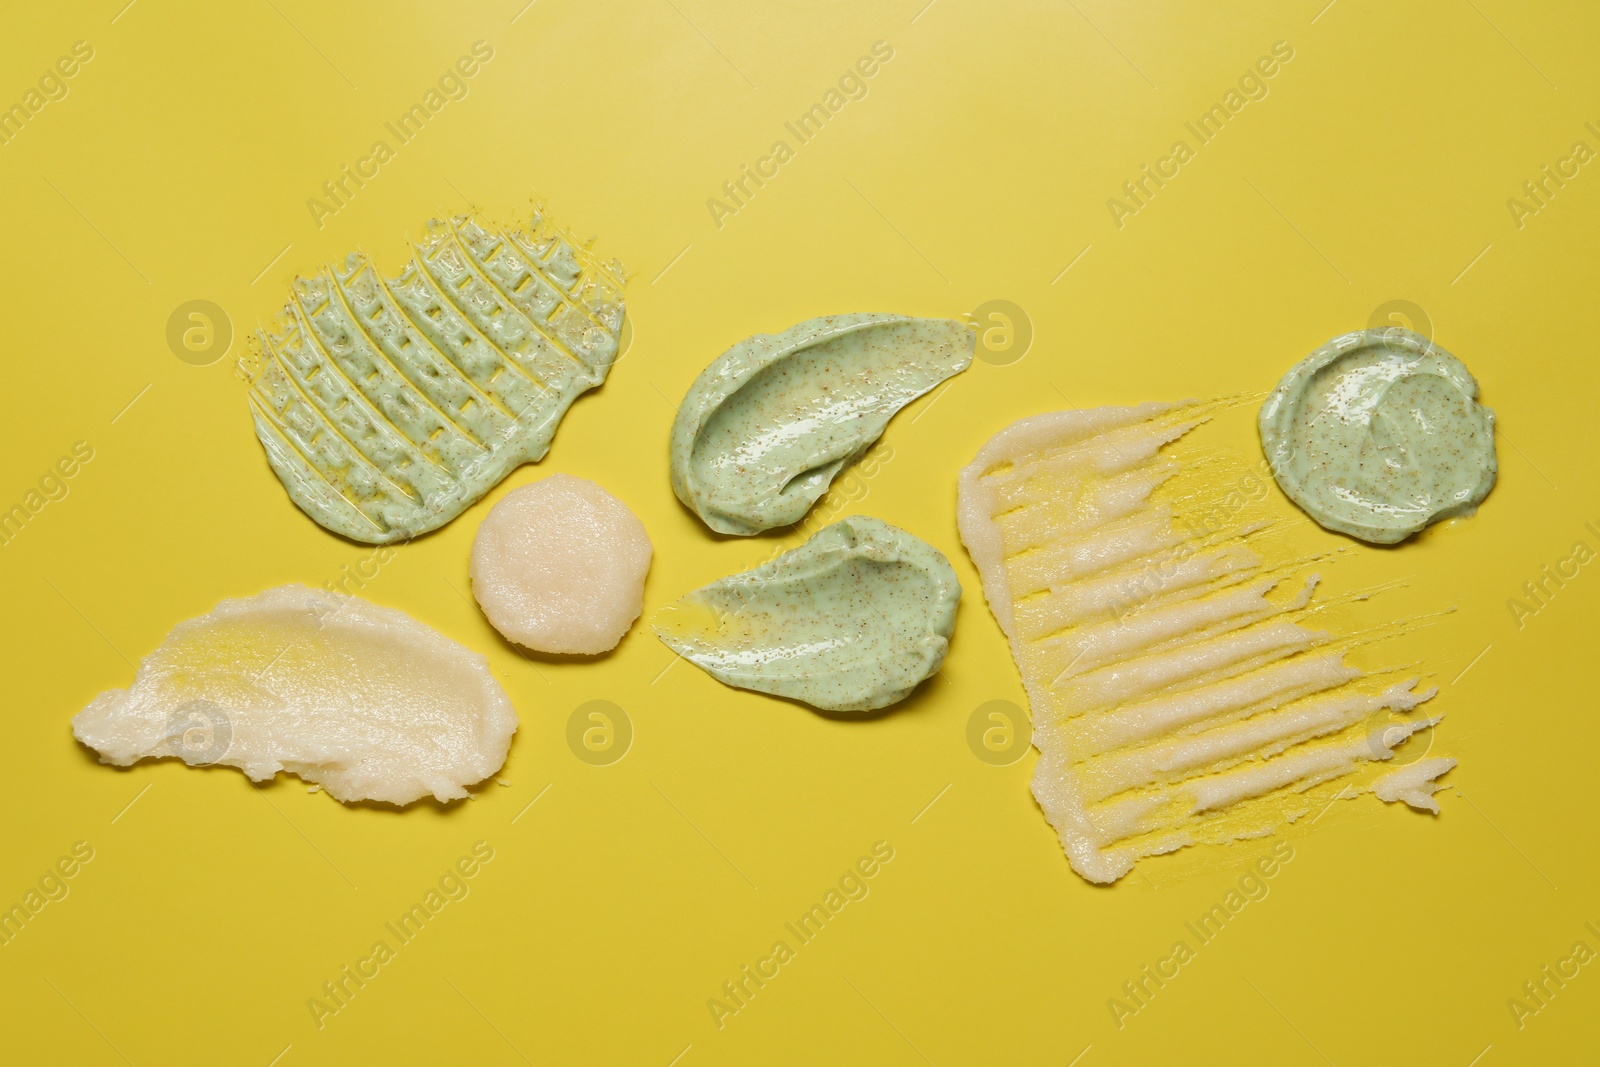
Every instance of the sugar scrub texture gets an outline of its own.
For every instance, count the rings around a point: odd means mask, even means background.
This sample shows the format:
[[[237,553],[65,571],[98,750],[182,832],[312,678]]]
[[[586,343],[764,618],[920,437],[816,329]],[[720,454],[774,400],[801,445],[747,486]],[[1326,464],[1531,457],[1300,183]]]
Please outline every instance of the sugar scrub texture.
[[[127,766],[147,758],[176,757],[193,766],[218,764],[239,768],[257,782],[286,771],[325,788],[337,800],[408,804],[429,795],[442,802],[466,798],[468,786],[493,775],[503,764],[518,720],[508,697],[491,674],[486,659],[400,612],[351,597],[288,584],[249,598],[225,600],[209,614],[179,624],[141,664],[131,688],[104,692],[72,720],[74,735],[109,764]]]
[[[597,654],[614,648],[641,613],[645,580],[653,554],[646,528],[627,506],[592,481],[564,474],[556,474],[515,490],[495,505],[480,527],[472,548],[471,573],[473,592],[490,623],[508,640],[535,650],[554,653]]]
[[[1270,556],[1272,520],[1248,521],[1242,512],[1217,523],[1193,523],[1182,508],[1207,495],[1167,450],[1208,418],[1207,404],[1149,404],[1047,413],[1020,420],[991,438],[959,476],[959,526],[992,612],[1004,631],[1028,694],[1038,759],[1031,788],[1075,872],[1098,884],[1120,880],[1141,859],[1201,843],[1220,844],[1274,833],[1310,813],[1309,789],[1338,781],[1343,796],[1362,792],[1406,740],[1440,721],[1421,708],[1438,690],[1416,688],[1416,679],[1377,683],[1344,658],[1350,643],[1319,627],[1311,602],[1319,577],[1304,560]],[[1429,808],[1434,780],[1454,763],[1445,760],[1390,780],[1378,796]]]

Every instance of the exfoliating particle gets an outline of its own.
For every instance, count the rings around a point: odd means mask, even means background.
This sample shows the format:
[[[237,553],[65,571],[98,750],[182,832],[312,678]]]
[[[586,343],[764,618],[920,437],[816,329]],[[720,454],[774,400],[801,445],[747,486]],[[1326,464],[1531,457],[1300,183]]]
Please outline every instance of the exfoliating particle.
[[[1457,761],[1452,758],[1433,758],[1419,761],[1378,778],[1373,784],[1374,795],[1380,800],[1391,803],[1402,801],[1412,808],[1438,814],[1441,809],[1434,795],[1440,787],[1436,779],[1455,767]]]
[[[130,689],[105,691],[73,719],[74,735],[109,764],[127,766],[146,758],[176,757],[193,766],[224,765],[239,768],[257,782],[286,771],[321,786],[340,802],[374,801],[405,805],[429,795],[443,802],[467,797],[467,787],[494,774],[503,765],[518,719],[507,696],[481,657],[399,611],[343,595],[288,584],[249,598],[224,600],[209,614],[179,624],[142,663]]]
[[[1494,411],[1477,404],[1478,384],[1460,360],[1426,338],[1397,327],[1352,332],[1329,341],[1288,372],[1260,409],[1259,426],[1263,447],[1277,483],[1291,499],[1323,527],[1377,544],[1396,543],[1441,519],[1470,514],[1492,489],[1497,477]]]
[[[559,473],[512,491],[497,503],[480,526],[470,555],[473,593],[489,621],[506,639],[540,652],[596,655],[614,648],[641,612],[644,585],[653,550],[645,527],[626,505],[592,481]]]
[[[501,231],[468,218],[430,222],[425,238],[398,277],[386,278],[359,252],[311,279],[298,278],[277,328],[259,332],[260,358],[249,397],[257,434],[273,468],[297,505],[322,526],[360,542],[385,543],[414,537],[451,521],[520,464],[542,459],[564,413],[579,394],[602,383],[616,357],[624,313],[621,264],[602,264],[535,213],[528,228]]]
[[[1194,486],[1162,489],[1182,468],[1161,450],[1206,419],[1201,405],[1150,404],[1044,414],[1016,422],[992,438],[959,476],[959,529],[1023,678],[1032,712],[1034,745],[1040,753],[1031,788],[1076,872],[1092,882],[1114,882],[1143,858],[1199,843],[1220,843],[1272,833],[1308,813],[1307,789],[1334,780],[1344,787],[1439,718],[1412,713],[1437,690],[1415,690],[1415,679],[1375,688],[1347,662],[1334,634],[1308,625],[1316,574],[1288,581],[1305,562],[1266,561],[1246,544],[1271,524],[1242,522],[1236,489],[1218,504]],[[1447,760],[1397,778],[1378,795],[1413,803],[1454,762]],[[1199,516],[1178,509],[1202,500]]]
[[[959,322],[883,314],[848,314],[807,320],[777,335],[755,335],[729,348],[700,373],[681,403],[671,434],[671,481],[677,497],[718,533],[748,535],[798,522],[842,469],[862,457],[898,410],[971,364],[975,335]]]
[[[945,556],[913,535],[874,518],[855,515],[824,528],[804,544],[751,571],[724,578],[682,598],[656,616],[655,633],[675,651],[725,684],[798,700],[827,711],[867,711],[897,703],[941,667],[952,634],[961,587]]]

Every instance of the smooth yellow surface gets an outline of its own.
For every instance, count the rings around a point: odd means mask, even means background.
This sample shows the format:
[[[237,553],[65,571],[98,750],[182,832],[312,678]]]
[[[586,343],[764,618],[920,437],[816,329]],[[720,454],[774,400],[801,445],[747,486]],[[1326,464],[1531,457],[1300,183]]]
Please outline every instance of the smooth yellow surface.
[[[1600,526],[1595,450],[1598,173],[1590,162],[1521,224],[1506,200],[1600,133],[1593,6],[1506,3],[1149,5],[934,2],[733,4],[699,0],[409,5],[107,3],[11,6],[0,34],[0,105],[20,99],[80,39],[95,55],[0,153],[7,321],[0,507],[17,503],[81,440],[94,455],[0,552],[6,689],[0,903],[9,908],[81,840],[94,856],[0,953],[6,1062],[96,1064],[604,1063],[675,1064],[1586,1064],[1600,1056],[1600,963],[1589,962],[1518,1028],[1506,1003],[1583,941],[1600,952],[1593,771],[1597,563],[1517,620],[1507,603]],[[1054,407],[1263,392],[1303,355],[1397,299],[1421,306],[1436,339],[1473,369],[1501,423],[1501,479],[1479,514],[1391,551],[1354,546],[1326,571],[1329,593],[1403,581],[1363,610],[1407,618],[1458,608],[1386,645],[1374,662],[1413,662],[1442,688],[1436,751],[1461,757],[1437,820],[1362,798],[1291,839],[1295,859],[1120,1030],[1106,1004],[1231,888],[1268,842],[1156,860],[1108,891],[1072,875],[1026,790],[1033,757],[995,767],[968,748],[969,716],[1022,690],[954,531],[954,476],[986,437],[1013,418]],[[997,299],[1025,310],[1033,342],[1022,360],[985,362],[896,417],[875,475],[838,484],[823,508],[876,514],[945,550],[967,588],[946,670],[893,715],[855,723],[724,686],[674,659],[641,625],[600,662],[526,661],[500,641],[468,598],[467,554],[477,523],[504,491],[555,470],[595,479],[641,515],[658,549],[645,610],[767,557],[784,539],[717,540],[672,498],[665,457],[674,404],[705,363],[736,340],[823,314],[867,310],[953,317]],[[549,453],[442,531],[384,555],[326,534],[292,506],[262,457],[231,362],[295,275],[361,246],[392,268],[427,216],[477,205],[507,222],[535,196],[629,267],[633,345],[604,387],[576,402]],[[232,769],[102,768],[72,742],[67,719],[184,619],[286,580],[320,584],[365,566],[365,592],[488,654],[523,718],[502,780],[451,810],[346,808],[288,778],[258,790]],[[879,840],[895,849],[870,886],[719,1030],[706,1005]],[[306,204],[481,38],[494,58],[320,230]],[[773,145],[878,40],[894,57],[720,229],[705,201]],[[306,1002],[353,965],[480,840],[494,857],[320,1029]],[[167,345],[168,316],[192,299],[220,304],[234,325],[233,351],[208,367],[181,361]],[[1185,130],[1281,39],[1295,54],[1208,145]],[[1196,151],[1140,211],[1114,224],[1107,200],[1184,138]],[[1257,447],[1248,411],[1206,429],[1212,446],[1249,458]],[[1307,553],[1349,543],[1306,523],[1297,533]],[[582,747],[630,734],[631,748],[613,763]]]

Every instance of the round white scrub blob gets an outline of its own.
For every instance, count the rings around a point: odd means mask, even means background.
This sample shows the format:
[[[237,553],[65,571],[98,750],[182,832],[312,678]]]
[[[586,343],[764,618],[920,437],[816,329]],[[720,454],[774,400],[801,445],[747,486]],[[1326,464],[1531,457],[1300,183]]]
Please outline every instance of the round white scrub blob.
[[[644,584],[653,550],[645,527],[627,506],[592,481],[559,473],[511,492],[493,507],[476,534],[469,567],[474,595],[490,623],[508,640],[540,652],[595,655],[613,649],[641,613]]]

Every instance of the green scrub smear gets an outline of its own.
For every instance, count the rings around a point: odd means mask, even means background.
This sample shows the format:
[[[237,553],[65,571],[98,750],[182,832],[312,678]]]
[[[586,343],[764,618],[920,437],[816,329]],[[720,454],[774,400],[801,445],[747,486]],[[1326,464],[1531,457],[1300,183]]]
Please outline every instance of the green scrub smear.
[[[672,649],[725,684],[798,700],[827,711],[869,711],[897,703],[940,667],[946,653],[962,588],[946,557],[923,540],[875,518],[856,515],[826,527],[806,543],[753,570],[718,580],[662,610],[655,619],[656,634]]]
[[[856,461],[882,434],[889,420],[904,406],[971,364],[975,335],[959,322],[883,314],[848,314],[808,320],[776,335],[756,335],[735,345],[712,362],[693,383],[680,406],[670,439],[671,480],[676,495],[717,533],[748,535],[798,522],[843,468]]]
[[[618,355],[624,312],[622,266],[602,263],[537,211],[528,224],[506,232],[470,217],[433,222],[404,270],[389,278],[360,253],[310,279],[298,278],[279,323],[258,333],[258,353],[251,358],[249,402],[257,434],[272,468],[295,503],[322,527],[354,540],[378,545],[409,540],[446,524],[480,499],[520,464],[542,459],[567,409],[580,394],[603,383]]]
[[[1497,474],[1493,411],[1477,403],[1478,384],[1462,362],[1427,339],[1403,329],[1389,328],[1348,333],[1329,341],[1288,372],[1260,410],[1259,425],[1264,450],[1278,484],[1291,499],[1323,527],[1380,545],[1399,542],[1441,519],[1471,514],[1493,487]]]

